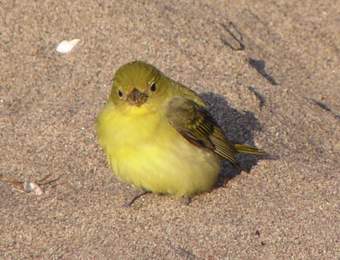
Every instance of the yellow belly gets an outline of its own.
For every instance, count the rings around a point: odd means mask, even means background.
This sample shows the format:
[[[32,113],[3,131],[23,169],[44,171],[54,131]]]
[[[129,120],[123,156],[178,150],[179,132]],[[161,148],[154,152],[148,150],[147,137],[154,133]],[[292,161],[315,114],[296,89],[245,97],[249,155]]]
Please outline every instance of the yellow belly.
[[[207,150],[201,149],[191,144],[179,134],[173,127],[169,125],[166,119],[155,113],[136,113],[132,112],[128,115],[116,112],[112,106],[108,105],[100,115],[97,122],[97,129],[99,140],[107,156],[114,173],[122,180],[135,186],[146,190],[158,193],[165,193],[177,196],[190,196],[200,192],[210,190],[216,181],[220,168],[220,159],[213,153]]]

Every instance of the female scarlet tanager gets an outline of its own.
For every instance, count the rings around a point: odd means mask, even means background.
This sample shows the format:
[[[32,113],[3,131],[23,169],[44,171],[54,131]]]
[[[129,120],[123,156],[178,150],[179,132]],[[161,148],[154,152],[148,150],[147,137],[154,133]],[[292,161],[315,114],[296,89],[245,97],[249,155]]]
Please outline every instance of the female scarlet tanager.
[[[177,197],[190,197],[198,193],[210,190],[216,182],[221,166],[221,162],[224,158],[236,167],[235,154],[240,153],[263,155],[264,151],[246,145],[234,144],[227,140],[221,129],[209,113],[203,100],[193,91],[181,84],[169,78],[152,65],[139,61],[134,61],[120,67],[114,75],[112,90],[108,101],[98,117],[96,126],[99,142],[106,154],[113,171],[120,179],[145,191],[173,195]]]

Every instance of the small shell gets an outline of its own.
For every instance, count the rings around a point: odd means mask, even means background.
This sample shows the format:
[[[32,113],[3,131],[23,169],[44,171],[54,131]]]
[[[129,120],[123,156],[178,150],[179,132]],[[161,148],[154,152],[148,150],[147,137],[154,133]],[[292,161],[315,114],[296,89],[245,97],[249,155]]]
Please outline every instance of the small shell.
[[[28,181],[25,181],[24,186],[24,191],[28,193],[33,192],[34,194],[39,196],[43,194],[43,192],[39,185],[36,184],[36,183]]]
[[[57,52],[65,54],[66,53],[70,52],[75,46],[76,45],[77,45],[80,40],[81,39],[74,39],[69,41],[65,40],[59,43],[56,49]]]

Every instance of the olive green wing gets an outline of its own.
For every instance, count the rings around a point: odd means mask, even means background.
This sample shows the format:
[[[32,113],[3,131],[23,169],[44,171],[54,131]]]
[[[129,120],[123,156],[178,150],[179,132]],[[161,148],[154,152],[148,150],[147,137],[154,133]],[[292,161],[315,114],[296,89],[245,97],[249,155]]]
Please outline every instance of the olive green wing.
[[[226,159],[236,166],[237,164],[234,155],[237,153],[234,147],[225,137],[221,129],[216,122],[205,108],[199,105],[192,100],[182,97],[177,96],[170,100],[167,107],[166,114],[169,123],[186,139],[193,144],[199,147],[211,150],[220,156]]]

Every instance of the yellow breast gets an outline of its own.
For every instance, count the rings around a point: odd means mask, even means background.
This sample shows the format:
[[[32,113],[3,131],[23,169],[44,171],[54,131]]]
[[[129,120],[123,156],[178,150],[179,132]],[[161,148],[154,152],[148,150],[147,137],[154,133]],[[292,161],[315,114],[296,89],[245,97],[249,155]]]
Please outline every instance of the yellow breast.
[[[97,131],[100,143],[107,155],[108,160],[115,174],[121,179],[140,188],[157,193],[165,193],[177,196],[190,196],[197,193],[209,190],[215,184],[220,168],[220,159],[212,152],[194,146],[181,136],[173,127],[169,125],[165,117],[160,113],[149,113],[140,108],[122,113],[114,108],[112,104],[109,103],[98,117],[97,126]]]

